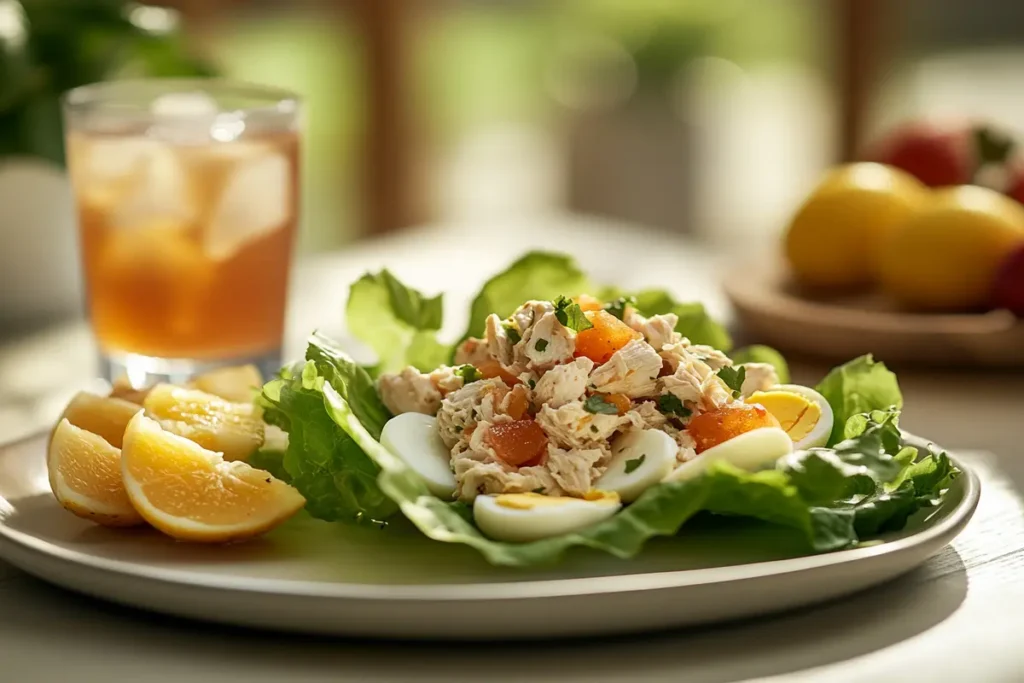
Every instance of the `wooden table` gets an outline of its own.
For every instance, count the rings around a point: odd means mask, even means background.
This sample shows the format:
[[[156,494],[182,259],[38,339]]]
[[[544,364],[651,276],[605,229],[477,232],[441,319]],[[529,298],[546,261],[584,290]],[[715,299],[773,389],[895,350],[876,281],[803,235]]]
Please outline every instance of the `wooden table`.
[[[900,373],[906,399],[905,427],[961,452],[983,475],[983,495],[977,516],[957,541],[924,567],[892,583],[839,602],[769,619],[677,632],[598,641],[520,645],[433,645],[339,641],[236,630],[182,621],[111,606],[57,590],[0,563],[0,681],[25,682],[73,679],[77,681],[367,681],[722,681],[745,680],[884,681],[1024,681],[1024,652],[1018,643],[1024,619],[1024,503],[1011,482],[1024,480],[1024,456],[1016,447],[1024,433],[1023,377],[998,373],[951,375],[921,371]],[[627,286],[666,285],[684,297],[703,300],[715,314],[728,314],[714,279],[723,260],[685,243],[671,243],[635,228],[561,216],[533,221],[528,225],[450,226],[426,228],[305,262],[296,271],[286,353],[301,354],[304,335],[315,327],[345,339],[342,318],[347,285],[365,270],[387,265],[403,279],[428,291],[448,291],[449,331],[457,333],[468,301],[482,279],[524,248],[541,246],[573,252],[597,279]],[[0,351],[0,384],[7,402],[0,402],[0,438],[13,438],[51,420],[71,390],[88,384],[94,367],[87,330],[79,323],[15,343]],[[792,368],[798,381],[815,381],[827,368],[803,361]]]

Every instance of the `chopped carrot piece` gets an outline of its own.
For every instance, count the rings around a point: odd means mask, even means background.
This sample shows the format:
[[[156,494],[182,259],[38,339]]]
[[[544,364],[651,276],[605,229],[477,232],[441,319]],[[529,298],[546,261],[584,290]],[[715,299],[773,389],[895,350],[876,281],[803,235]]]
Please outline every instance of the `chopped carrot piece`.
[[[532,419],[521,419],[510,422],[497,423],[492,425],[484,437],[485,442],[493,449],[499,458],[508,464],[517,467],[541,458],[547,448],[548,439],[546,434],[540,426]]]
[[[737,405],[720,408],[699,414],[692,418],[686,428],[695,443],[695,451],[699,453],[748,431],[764,427],[779,427],[777,419],[763,407],[757,404],[737,404]]]
[[[496,360],[491,359],[476,366],[482,377],[488,379],[499,378],[506,384],[510,386],[520,383],[520,379],[509,372]]]
[[[587,294],[582,294],[577,297],[575,301],[584,312],[589,311],[595,311],[602,310],[604,305],[603,302],[596,298]]]
[[[577,333],[575,355],[579,357],[586,356],[598,364],[602,364],[608,361],[614,353],[633,340],[642,338],[642,335],[611,314],[602,310],[585,312],[586,318],[595,326]]]
[[[508,399],[508,404],[506,414],[516,420],[521,419],[527,412],[530,406],[527,391],[524,385],[518,384],[512,390]]]

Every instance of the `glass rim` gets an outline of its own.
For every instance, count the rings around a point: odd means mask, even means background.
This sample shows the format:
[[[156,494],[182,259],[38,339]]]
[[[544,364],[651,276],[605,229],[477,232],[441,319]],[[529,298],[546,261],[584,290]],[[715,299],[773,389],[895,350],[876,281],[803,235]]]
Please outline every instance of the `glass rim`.
[[[160,118],[169,121],[207,119],[227,115],[247,118],[265,116],[272,118],[297,116],[303,104],[302,97],[288,89],[240,80],[221,78],[188,77],[184,78],[129,78],[95,82],[75,87],[64,92],[60,98],[62,107],[68,116],[87,111],[107,111],[129,117]],[[117,94],[132,91],[151,92],[153,99],[161,95],[193,91],[207,93],[211,95],[235,95],[251,101],[247,106],[219,107],[216,112],[199,114],[191,113],[154,114],[147,106],[131,102],[129,98]]]

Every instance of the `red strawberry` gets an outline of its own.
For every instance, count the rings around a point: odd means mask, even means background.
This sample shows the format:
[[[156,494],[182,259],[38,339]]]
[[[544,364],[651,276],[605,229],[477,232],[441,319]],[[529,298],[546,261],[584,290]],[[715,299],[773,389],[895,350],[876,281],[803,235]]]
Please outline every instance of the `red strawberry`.
[[[1018,316],[1024,317],[1024,247],[1019,247],[1004,261],[996,276],[991,302],[993,307],[1009,310]]]
[[[975,162],[972,152],[970,127],[966,125],[944,126],[922,122],[915,122],[898,127],[871,149],[867,158],[904,170],[917,178],[926,185],[933,187],[960,185],[970,183],[974,172]]]

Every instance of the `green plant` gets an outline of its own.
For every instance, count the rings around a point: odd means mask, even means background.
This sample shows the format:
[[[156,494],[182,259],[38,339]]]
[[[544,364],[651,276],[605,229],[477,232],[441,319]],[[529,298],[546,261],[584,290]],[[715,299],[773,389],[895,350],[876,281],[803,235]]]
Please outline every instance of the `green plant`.
[[[187,53],[177,29],[177,14],[171,10],[118,0],[0,0],[0,157],[18,155],[41,157],[63,165],[63,144],[59,97],[67,90],[83,84],[126,76],[206,76],[214,74],[211,66]]]

